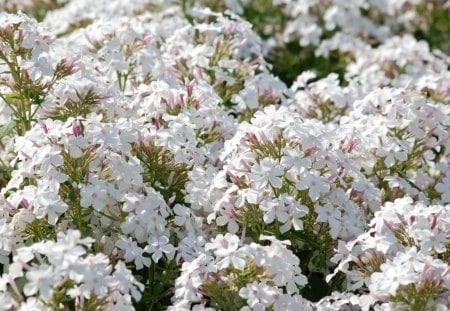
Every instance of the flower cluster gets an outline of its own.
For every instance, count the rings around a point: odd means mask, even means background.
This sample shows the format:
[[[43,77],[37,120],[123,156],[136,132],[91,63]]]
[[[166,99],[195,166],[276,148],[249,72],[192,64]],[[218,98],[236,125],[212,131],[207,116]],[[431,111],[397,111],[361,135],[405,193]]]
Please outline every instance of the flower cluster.
[[[339,264],[337,269],[346,273],[348,286],[354,291],[366,285],[371,296],[383,301],[389,301],[389,305],[384,303],[381,308],[408,308],[414,310],[434,309],[443,311],[448,304],[448,292],[450,288],[450,277],[448,263],[449,251],[448,247],[449,217],[449,211],[448,206],[436,205],[427,206],[422,203],[414,203],[411,198],[405,197],[385,204],[383,209],[375,213],[374,217],[370,223],[370,229],[351,242],[340,244],[336,254],[331,260]]]
[[[302,274],[299,265],[299,259],[285,246],[291,243],[287,241],[281,241],[269,236],[260,236],[260,242],[270,241],[270,245],[266,246],[256,243],[245,244],[238,236],[229,233],[225,235],[219,234],[210,243],[206,243],[204,249],[195,260],[183,263],[180,276],[175,283],[175,294],[173,301],[172,310],[185,309],[195,309],[199,307],[198,303],[207,299],[211,300],[211,306],[226,310],[231,303],[244,310],[263,310],[270,307],[276,310],[295,310],[302,309],[306,310],[311,308],[310,303],[298,295],[298,286],[304,286],[307,282],[306,276]]]
[[[144,286],[135,279],[123,262],[116,262],[113,269],[109,258],[103,253],[88,254],[86,248],[90,248],[95,240],[91,238],[81,238],[81,232],[68,229],[67,233],[59,231],[56,241],[49,240],[18,248],[13,258],[12,263],[8,265],[8,272],[3,274],[0,279],[1,285],[0,292],[2,304],[0,308],[5,311],[14,308],[21,310],[44,310],[47,305],[56,309],[63,308],[70,304],[76,308],[95,308],[99,306],[104,306],[110,310],[127,310],[132,309],[132,298],[140,299],[142,290]]]
[[[218,1],[102,0],[0,0],[0,210],[0,310],[11,310],[397,310],[446,310],[450,305],[450,86],[447,16],[449,5],[445,1],[337,0]]]

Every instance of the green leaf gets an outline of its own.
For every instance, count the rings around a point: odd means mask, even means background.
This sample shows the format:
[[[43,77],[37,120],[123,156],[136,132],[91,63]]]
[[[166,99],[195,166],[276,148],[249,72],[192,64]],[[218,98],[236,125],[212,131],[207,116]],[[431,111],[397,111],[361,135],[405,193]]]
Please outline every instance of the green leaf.
[[[10,102],[15,99],[20,99],[20,95],[17,93],[13,93],[11,94],[3,94],[3,95],[5,99],[8,103],[12,103]]]
[[[1,127],[0,128],[0,139],[1,139],[11,133],[14,128],[16,127],[17,123],[14,119],[13,121],[9,122],[8,124]]]

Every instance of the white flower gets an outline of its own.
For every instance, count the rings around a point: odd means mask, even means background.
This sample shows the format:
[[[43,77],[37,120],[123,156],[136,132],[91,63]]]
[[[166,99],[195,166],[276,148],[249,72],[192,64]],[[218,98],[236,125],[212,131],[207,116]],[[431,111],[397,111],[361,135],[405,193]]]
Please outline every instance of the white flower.
[[[26,311],[30,310],[37,311],[48,311],[49,309],[50,308],[46,307],[44,303],[38,299],[34,297],[30,297],[25,301],[27,302],[22,303],[18,309],[16,310],[21,311]]]
[[[150,258],[145,257],[144,254],[146,251],[146,249],[143,249],[137,245],[136,241],[134,241],[130,238],[126,239],[123,237],[114,244],[120,249],[125,251],[124,258],[126,262],[134,261],[137,270],[141,270],[144,266],[149,267],[151,263]]]
[[[325,181],[323,177],[313,174],[303,174],[299,182],[295,185],[298,190],[304,190],[308,189],[308,194],[312,201],[317,201],[320,197],[321,193],[325,193],[326,192],[330,189],[330,185]]]
[[[288,208],[281,202],[276,198],[271,200],[266,200],[260,203],[259,209],[265,212],[263,218],[264,222],[268,224],[272,223],[275,219],[275,218],[281,222],[281,223],[285,223],[288,219]]]
[[[138,302],[141,298],[141,293],[145,288],[144,284],[137,281],[134,277],[131,271],[126,268],[125,264],[120,260],[115,266],[115,270],[112,275],[118,284],[121,293],[126,294],[130,292],[133,298]]]
[[[34,205],[34,212],[37,219],[42,219],[45,217],[47,217],[48,224],[55,225],[60,215],[61,215],[67,211],[68,207],[66,203],[62,201],[58,194],[51,192],[38,192],[36,200],[33,205]]]
[[[109,190],[107,184],[103,181],[95,179],[87,186],[83,187],[80,193],[81,197],[80,205],[83,207],[88,207],[92,206],[95,210],[99,211],[103,211],[105,207],[106,203],[109,199],[109,195],[108,194]]]
[[[273,286],[269,286],[263,283],[252,282],[245,287],[240,289],[239,296],[247,300],[247,304],[254,310],[264,310],[270,306],[273,302],[275,296],[280,294],[278,288]]]
[[[442,203],[450,203],[450,176],[446,176],[440,181],[442,182],[437,183],[435,188],[436,190],[437,191],[442,194]]]
[[[52,266],[44,264],[35,269],[34,269],[26,273],[26,277],[28,281],[25,285],[23,289],[26,296],[31,296],[39,292],[40,296],[46,301],[50,301],[54,291],[54,286],[56,286],[59,280],[58,276],[55,272]]]
[[[28,74],[31,79],[31,80],[35,81],[43,77],[49,77],[53,74],[53,70],[46,56],[42,55],[41,55],[37,57],[37,58],[29,60],[24,60],[21,64],[21,68],[27,71]]]
[[[254,185],[255,189],[262,189],[269,183],[275,188],[281,188],[282,184],[282,179],[279,177],[284,175],[284,171],[282,169],[279,164],[277,164],[274,160],[267,158],[263,158],[260,164],[256,164],[252,167],[251,180]]]
[[[110,274],[112,267],[109,263],[109,259],[102,253],[99,253],[94,255],[90,254],[85,258],[75,264],[75,269],[78,273],[82,274],[82,282],[78,289],[81,295],[88,299],[92,294],[94,294],[100,297],[105,297],[108,292],[108,288],[113,286],[113,280]],[[76,288],[71,291],[76,292],[77,290]]]
[[[147,240],[148,236],[148,225],[145,220],[146,216],[151,216],[147,213],[144,212],[137,215],[133,213],[131,213],[127,216],[125,220],[121,225],[122,232],[125,234],[132,234],[140,244]]]
[[[420,242],[420,246],[421,250],[425,252],[429,252],[433,250],[438,253],[442,253],[446,251],[446,247],[449,241],[446,236],[447,234],[443,232],[440,232],[436,226],[434,229],[420,229],[415,231],[415,236]]]
[[[361,180],[354,181],[352,185],[354,189],[364,195],[365,198],[370,201],[375,201],[379,200],[380,193],[379,189],[375,187],[373,183],[365,179],[359,179]]]
[[[162,257],[164,253],[168,259],[172,259],[174,257],[176,249],[173,245],[169,243],[169,238],[166,236],[162,236],[158,238],[154,237],[150,237],[147,242],[148,244],[145,248],[144,250],[152,254],[152,258],[154,263],[157,263]]]
[[[390,168],[394,165],[396,160],[402,162],[406,161],[408,157],[407,152],[403,149],[397,144],[396,143],[392,143],[391,145],[377,149],[376,155],[381,157],[385,157],[384,164],[385,162],[386,167]]]
[[[284,147],[283,151],[285,155],[281,158],[281,165],[289,169],[294,168],[297,174],[301,174],[302,173],[307,169],[311,167],[311,161],[309,158],[305,157],[303,152],[299,150],[288,147]]]
[[[381,265],[381,272],[376,272],[372,274],[371,279],[371,284],[369,288],[374,291],[374,294],[380,293],[395,296],[397,290],[401,285],[405,285],[415,283],[419,281],[419,275],[408,272],[409,270],[409,265],[395,266],[389,263],[385,263]]]
[[[246,255],[243,251],[238,249],[239,247],[239,238],[235,235],[228,233],[224,236],[220,233],[212,242],[205,245],[205,250],[214,250],[214,254],[220,259],[217,263],[218,269],[224,269],[232,265],[239,270],[243,270],[246,264]]]
[[[189,209],[186,207],[180,204],[176,204],[173,209],[174,213],[175,213],[174,222],[177,226],[183,226],[189,218],[190,214]]]
[[[290,204],[289,213],[289,219],[280,228],[280,233],[284,233],[291,229],[292,226],[295,230],[303,230],[303,221],[300,219],[305,216],[309,211],[307,207],[303,205],[301,205],[295,202],[291,206]]]

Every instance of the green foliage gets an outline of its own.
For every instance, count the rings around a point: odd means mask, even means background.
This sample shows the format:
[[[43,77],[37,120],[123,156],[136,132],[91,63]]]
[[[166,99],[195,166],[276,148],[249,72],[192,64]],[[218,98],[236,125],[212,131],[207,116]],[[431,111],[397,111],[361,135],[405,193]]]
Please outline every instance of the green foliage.
[[[175,280],[178,276],[178,271],[176,261],[161,260],[157,263],[152,262],[149,268],[134,272],[135,277],[141,282],[145,284],[145,288],[143,292],[143,296],[141,300],[135,304],[136,310],[166,310],[165,306],[170,305],[170,299],[174,293],[174,286]]]
[[[204,295],[209,298],[211,307],[222,310],[232,311],[237,310],[246,305],[244,300],[239,296],[239,290],[252,282],[258,282],[266,278],[264,275],[264,269],[256,266],[254,262],[248,261],[246,266],[243,271],[231,267],[220,272],[220,274],[214,276],[210,276],[208,280],[204,283],[201,289]],[[270,285],[270,280],[267,280],[268,284]]]
[[[143,176],[145,182],[152,186],[155,190],[160,192],[163,196],[166,202],[180,203],[184,203],[184,191],[185,185],[188,180],[188,173],[189,169],[185,164],[177,163],[175,162],[173,154],[168,150],[162,147],[147,145],[143,143],[134,146],[134,154],[142,163],[145,169]]]
[[[76,91],[76,94],[79,100],[75,101],[69,99],[61,106],[56,107],[51,111],[47,113],[47,116],[51,118],[63,121],[67,121],[71,117],[81,117],[86,118],[87,114],[93,111],[100,103],[100,97],[91,89],[83,95]]]

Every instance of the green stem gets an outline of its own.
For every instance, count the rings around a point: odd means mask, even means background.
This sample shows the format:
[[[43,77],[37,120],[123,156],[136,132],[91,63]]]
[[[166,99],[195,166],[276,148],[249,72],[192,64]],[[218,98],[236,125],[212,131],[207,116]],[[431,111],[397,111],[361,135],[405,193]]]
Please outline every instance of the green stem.
[[[156,299],[156,297],[154,297],[154,290],[155,274],[156,264],[152,259],[149,269],[148,282],[149,286],[149,290],[151,294],[151,304],[149,308],[149,310],[152,310],[153,307],[157,301],[155,301]]]

